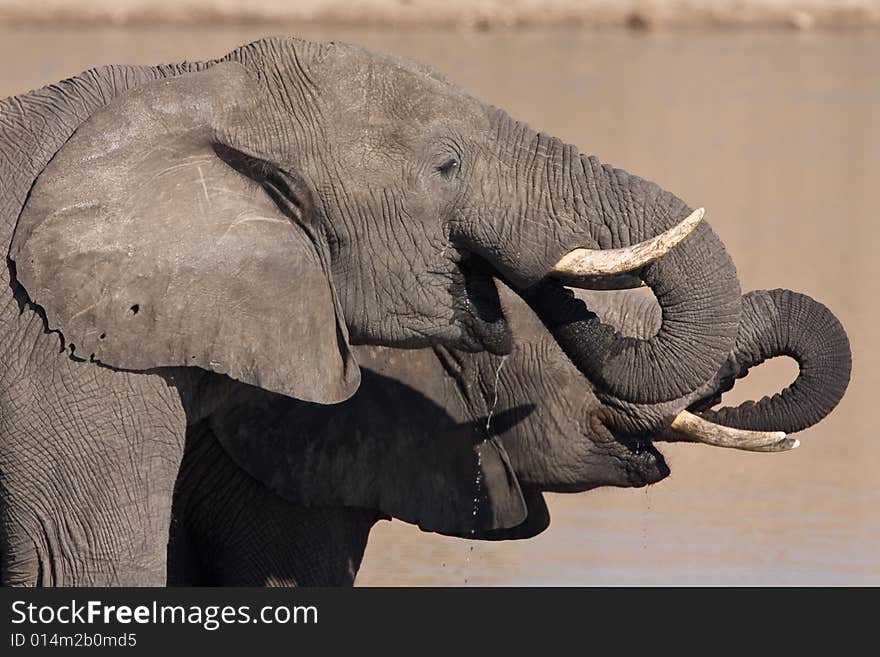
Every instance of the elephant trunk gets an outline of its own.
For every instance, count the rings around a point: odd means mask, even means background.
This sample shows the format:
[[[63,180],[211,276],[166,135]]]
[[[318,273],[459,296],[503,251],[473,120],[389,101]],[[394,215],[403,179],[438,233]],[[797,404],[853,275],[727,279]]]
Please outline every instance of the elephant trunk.
[[[539,315],[567,355],[599,389],[624,400],[637,403],[657,403],[685,396],[714,376],[733,348],[739,323],[741,292],[734,265],[719,238],[706,223],[700,223],[687,238],[658,260],[636,272],[653,291],[663,314],[657,334],[643,339],[622,336],[603,322],[558,282],[548,278],[522,292],[524,298]],[[580,156],[574,160],[562,206],[575,210],[568,243],[574,247],[586,224],[601,248],[627,247],[662,233],[693,213],[684,202],[655,184],[600,163],[596,158]]]
[[[704,419],[725,426],[751,430],[795,432],[803,430],[819,422],[835,408],[848,386],[851,370],[851,353],[848,339],[841,324],[828,308],[808,296],[784,289],[753,291],[743,297],[743,316],[733,355],[733,368],[738,379],[744,377],[750,368],[776,356],[789,356],[799,363],[799,372],[795,381],[781,392],[757,401],[748,401],[736,407],[726,407],[716,411],[708,410],[699,413]]]

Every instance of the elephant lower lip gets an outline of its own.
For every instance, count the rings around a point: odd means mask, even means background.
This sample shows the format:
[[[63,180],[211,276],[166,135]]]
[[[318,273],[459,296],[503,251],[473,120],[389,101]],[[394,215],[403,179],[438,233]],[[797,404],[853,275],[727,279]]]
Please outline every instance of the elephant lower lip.
[[[670,474],[670,470],[663,456],[656,448],[650,440],[640,439],[632,443],[625,443],[631,454],[628,460],[627,474],[632,487],[642,487],[659,482]]]

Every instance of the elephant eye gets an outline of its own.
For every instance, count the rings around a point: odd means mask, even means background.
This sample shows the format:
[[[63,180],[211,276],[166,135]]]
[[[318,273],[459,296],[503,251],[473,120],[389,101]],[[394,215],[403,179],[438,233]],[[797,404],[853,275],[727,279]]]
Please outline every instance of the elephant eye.
[[[444,178],[450,178],[456,173],[460,166],[460,162],[455,158],[450,158],[435,168]]]

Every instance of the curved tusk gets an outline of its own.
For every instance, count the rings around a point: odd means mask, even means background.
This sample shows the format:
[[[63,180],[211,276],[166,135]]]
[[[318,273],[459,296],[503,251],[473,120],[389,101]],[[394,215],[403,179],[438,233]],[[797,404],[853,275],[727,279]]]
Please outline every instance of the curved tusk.
[[[797,439],[787,438],[786,433],[779,431],[759,431],[745,430],[716,424],[687,411],[681,411],[671,423],[671,428],[687,437],[692,441],[722,447],[749,451],[766,452],[786,451],[798,447],[800,443]]]
[[[590,279],[603,276],[618,275],[636,270],[660,258],[686,238],[696,227],[702,219],[705,212],[703,208],[698,208],[682,221],[668,230],[650,239],[632,246],[618,249],[592,249],[580,248],[572,250],[561,258],[551,270],[550,275],[572,286],[589,288],[596,283]],[[631,276],[621,278],[627,280]]]

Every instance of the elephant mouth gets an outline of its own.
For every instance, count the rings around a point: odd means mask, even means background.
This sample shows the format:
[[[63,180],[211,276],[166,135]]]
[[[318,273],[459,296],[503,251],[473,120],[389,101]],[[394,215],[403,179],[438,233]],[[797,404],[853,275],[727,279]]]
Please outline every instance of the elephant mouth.
[[[453,298],[463,300],[455,312],[457,317],[465,328],[467,339],[466,346],[475,351],[487,351],[495,355],[505,355],[510,353],[513,347],[513,338],[504,313],[495,283],[496,279],[504,279],[484,258],[464,251],[458,265],[458,274],[453,283]]]
[[[657,483],[669,476],[671,471],[663,455],[651,442],[647,441],[646,445],[639,450],[635,451],[629,462],[628,473],[632,487],[643,487]]]
[[[623,459],[624,467],[624,475],[626,479],[626,487],[642,487],[657,483],[670,475],[671,471],[662,453],[658,450],[650,439],[643,436],[636,437],[617,437],[616,441],[626,452]]]
[[[572,464],[572,471],[580,473],[573,477],[573,481],[562,483],[558,481],[541,483],[542,490],[558,493],[580,493],[603,487],[632,488],[641,488],[658,483],[670,475],[671,471],[663,455],[649,438],[642,435],[636,436],[605,435],[607,442],[594,443],[592,436],[585,436],[586,440],[595,445],[598,450],[582,461],[578,460]]]

